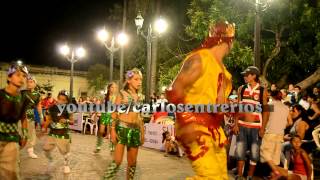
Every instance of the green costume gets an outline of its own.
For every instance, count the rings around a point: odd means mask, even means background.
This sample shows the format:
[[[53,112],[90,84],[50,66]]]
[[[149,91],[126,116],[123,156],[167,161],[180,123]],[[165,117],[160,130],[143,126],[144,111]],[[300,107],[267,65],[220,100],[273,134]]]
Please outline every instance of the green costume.
[[[100,123],[103,125],[108,126],[106,125],[111,125],[112,123],[111,113],[109,112],[104,112],[106,113],[101,113]]]
[[[27,119],[30,120],[35,121],[34,109],[38,104],[40,101],[40,93],[36,91],[25,90],[21,92],[26,96],[26,97],[29,101],[29,104],[27,106],[27,112],[26,110]]]
[[[54,137],[64,139],[69,139],[71,138],[69,132],[69,124],[68,122],[69,118],[70,118],[69,114],[66,110],[66,107],[64,110],[61,114],[57,105],[55,105],[49,108],[49,115],[51,116],[52,120],[52,121],[50,124],[50,131],[48,135]],[[61,123],[60,120],[62,119],[66,119],[67,121],[66,123]]]
[[[128,147],[137,147],[141,145],[140,136],[140,127],[121,122],[119,122],[116,127],[116,131],[118,136],[118,143],[121,144],[125,145]]]
[[[119,144],[123,144],[129,147],[137,147],[141,145],[140,138],[140,126],[137,124],[130,124],[122,122],[119,119],[116,125],[116,131],[119,139],[118,142]],[[131,106],[132,108],[134,104],[138,104],[141,103],[141,94],[138,94],[138,100],[139,101],[135,102],[133,97],[132,96],[129,92],[126,93],[130,96],[128,96],[128,104],[126,105],[131,105],[130,109],[131,111]],[[119,92],[122,97],[123,100],[124,98],[124,97],[123,93]]]
[[[116,131],[118,139],[118,143],[121,144],[125,145],[128,147],[139,147],[141,144],[141,133],[140,128],[141,128],[139,124],[132,124],[124,122],[120,121],[122,120],[117,120],[116,125]],[[119,169],[119,165],[118,165],[113,161],[108,167],[107,171],[105,172],[104,179],[107,180],[111,180],[115,179],[116,174]],[[130,109],[130,111],[132,106],[136,103],[138,104],[141,103],[142,98],[141,94],[138,94],[138,101],[134,103],[134,99],[128,91],[127,94],[129,94],[128,99],[128,104],[126,105],[131,105]],[[136,168],[136,164],[132,166],[128,167],[128,173],[129,177],[127,177],[131,180],[133,180]],[[122,97],[124,100],[123,95],[120,91],[120,94]]]
[[[18,121],[24,118],[25,118],[26,108],[26,106],[29,102],[25,95],[22,93],[17,96],[13,96],[9,94],[3,89],[1,89],[0,92],[0,141],[15,142],[19,142],[20,138],[21,138],[19,134],[18,127]],[[22,132],[25,139],[27,136],[27,132]]]
[[[112,121],[111,112],[103,112],[105,113],[101,113],[100,121],[101,125],[107,126],[111,126],[112,125]],[[100,152],[103,141],[103,138],[99,135],[98,134],[97,139],[96,148],[95,153],[99,153]],[[114,145],[110,140],[110,151],[113,152],[114,150]],[[115,102],[115,100],[116,96],[111,96],[110,100],[112,104],[113,103]],[[107,102],[108,104],[107,100],[105,103],[105,107],[107,107]]]
[[[100,122],[101,124],[106,126],[109,125],[111,126],[112,122],[111,112],[106,112],[101,114]],[[110,101],[112,103],[116,102],[115,101],[116,96],[111,96]],[[107,100],[105,103],[105,107],[107,107],[107,102],[108,104]]]

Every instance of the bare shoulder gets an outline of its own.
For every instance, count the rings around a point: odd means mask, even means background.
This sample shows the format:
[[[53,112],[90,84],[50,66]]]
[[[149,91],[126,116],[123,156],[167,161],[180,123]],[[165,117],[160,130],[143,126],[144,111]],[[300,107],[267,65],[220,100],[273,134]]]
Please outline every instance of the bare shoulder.
[[[116,104],[122,103],[122,102],[128,94],[123,90],[120,90],[116,97],[116,98],[115,102],[116,100]]]
[[[197,68],[201,68],[202,63],[201,62],[201,56],[199,54],[195,54],[186,59],[183,65],[182,70],[183,71],[190,71],[192,69]]]
[[[303,155],[307,155],[306,151],[303,149],[301,149],[301,154]]]
[[[307,152],[305,150],[301,149],[301,154],[304,158],[309,160],[309,156]]]
[[[120,94],[119,92],[120,96],[124,96],[129,94],[124,90],[122,90],[124,89],[120,90]]]

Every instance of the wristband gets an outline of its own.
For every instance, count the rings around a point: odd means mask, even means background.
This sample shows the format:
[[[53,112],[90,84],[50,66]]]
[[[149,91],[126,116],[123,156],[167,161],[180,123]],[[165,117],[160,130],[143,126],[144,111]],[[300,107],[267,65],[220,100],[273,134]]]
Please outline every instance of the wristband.
[[[183,95],[177,93],[177,90],[173,90],[171,86],[170,88],[166,90],[166,96],[169,102],[175,104],[181,104],[179,103],[183,104],[184,100],[184,96],[181,96]]]

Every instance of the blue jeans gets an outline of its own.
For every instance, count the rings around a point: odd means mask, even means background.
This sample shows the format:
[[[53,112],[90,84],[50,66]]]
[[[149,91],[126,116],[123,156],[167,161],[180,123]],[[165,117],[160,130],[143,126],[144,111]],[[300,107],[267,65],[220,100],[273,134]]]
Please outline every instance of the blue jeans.
[[[254,162],[258,162],[260,158],[260,151],[261,139],[259,135],[259,129],[257,128],[250,128],[239,126],[239,135],[237,136],[236,151],[236,158],[239,160],[246,160],[246,153],[249,149],[250,153],[250,160]]]

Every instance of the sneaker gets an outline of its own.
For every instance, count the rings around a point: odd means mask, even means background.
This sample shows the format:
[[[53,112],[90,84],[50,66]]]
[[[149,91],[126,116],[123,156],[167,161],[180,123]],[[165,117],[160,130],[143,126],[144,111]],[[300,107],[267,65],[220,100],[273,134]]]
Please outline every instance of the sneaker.
[[[64,166],[64,172],[65,174],[69,174],[71,171],[69,166]]]
[[[33,159],[37,159],[39,157],[37,155],[33,153],[29,153],[29,157]]]
[[[29,157],[33,159],[37,159],[38,157],[34,152],[33,146],[32,148],[29,148],[27,149]]]

